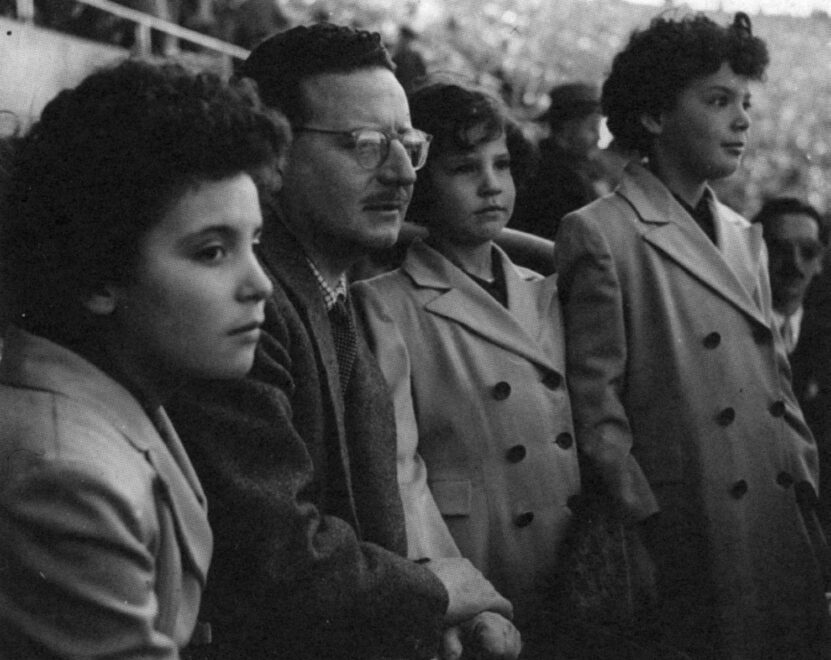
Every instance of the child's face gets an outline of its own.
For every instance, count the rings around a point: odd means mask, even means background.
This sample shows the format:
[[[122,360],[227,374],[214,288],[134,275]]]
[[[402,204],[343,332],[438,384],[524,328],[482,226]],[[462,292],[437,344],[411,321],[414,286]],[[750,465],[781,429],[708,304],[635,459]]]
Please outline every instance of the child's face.
[[[204,182],[186,190],[144,236],[140,244],[138,265],[130,282],[114,288],[116,303],[114,313],[124,350],[138,369],[155,375],[194,376],[223,378],[244,376],[251,366],[263,316],[264,297],[272,291],[270,281],[261,268],[253,249],[259,238],[262,222],[256,187],[248,175],[242,174],[225,180]]]
[[[716,73],[694,80],[680,95],[674,108],[662,114],[652,131],[656,135],[655,152],[669,175],[689,185],[696,185],[728,176],[737,169],[746,146],[750,119],[748,113],[750,105],[750,79],[736,74],[726,62]]]
[[[494,239],[507,224],[513,211],[516,193],[510,167],[510,157],[504,133],[499,138],[479,143],[472,150],[445,152],[434,158],[427,173],[431,178],[433,193],[432,216],[430,220],[430,231],[455,244],[464,245],[478,245]]]

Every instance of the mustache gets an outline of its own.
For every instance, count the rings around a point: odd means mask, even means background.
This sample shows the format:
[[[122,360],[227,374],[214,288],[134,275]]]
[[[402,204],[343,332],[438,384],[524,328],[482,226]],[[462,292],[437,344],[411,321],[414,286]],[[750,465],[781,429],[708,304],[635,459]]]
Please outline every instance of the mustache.
[[[410,195],[404,192],[386,192],[382,193],[375,193],[363,198],[362,203],[366,205],[389,204],[408,204],[410,200]]]

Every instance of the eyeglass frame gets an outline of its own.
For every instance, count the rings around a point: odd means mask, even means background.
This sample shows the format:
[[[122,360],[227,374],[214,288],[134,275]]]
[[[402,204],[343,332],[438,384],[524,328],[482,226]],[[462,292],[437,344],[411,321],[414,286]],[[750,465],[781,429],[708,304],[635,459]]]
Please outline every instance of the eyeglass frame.
[[[389,157],[392,142],[396,140],[400,142],[409,156],[410,152],[402,138],[408,135],[415,134],[423,139],[423,155],[420,163],[413,163],[410,157],[410,163],[417,172],[426,164],[429,152],[429,146],[434,136],[416,128],[408,129],[406,133],[370,127],[364,127],[351,130],[340,130],[326,129],[310,126],[300,126],[291,128],[294,133],[314,133],[336,135],[350,138],[353,142],[352,149],[358,163],[362,168],[368,171],[375,170],[386,162]],[[382,156],[376,164],[371,166],[365,165],[357,155],[358,135],[366,132],[370,132],[382,135],[385,141],[380,141]]]

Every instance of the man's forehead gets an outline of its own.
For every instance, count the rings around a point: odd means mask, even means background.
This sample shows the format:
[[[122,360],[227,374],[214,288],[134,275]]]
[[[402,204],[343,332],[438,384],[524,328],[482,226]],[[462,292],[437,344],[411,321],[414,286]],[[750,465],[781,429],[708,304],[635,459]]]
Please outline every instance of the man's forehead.
[[[326,115],[343,123],[362,119],[378,121],[383,118],[376,116],[382,113],[400,120],[400,115],[410,116],[405,92],[391,71],[381,67],[371,67],[348,72],[336,72],[324,73],[309,77],[301,83],[301,91],[309,113],[316,116]]]
[[[819,227],[816,219],[805,213],[782,213],[771,220],[769,233],[773,236],[779,238],[809,238],[816,239],[819,234]]]

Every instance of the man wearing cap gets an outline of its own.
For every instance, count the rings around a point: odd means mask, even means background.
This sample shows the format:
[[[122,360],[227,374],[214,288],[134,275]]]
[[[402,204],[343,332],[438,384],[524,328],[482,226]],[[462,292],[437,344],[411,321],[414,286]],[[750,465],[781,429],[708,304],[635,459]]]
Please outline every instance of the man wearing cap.
[[[600,116],[599,92],[596,86],[581,81],[556,86],[548,93],[551,101],[546,112],[537,119],[549,125],[549,136],[539,143],[540,160],[538,173],[529,183],[517,206],[512,227],[553,240],[560,220],[564,215],[585,205],[599,197],[589,177],[589,156],[598,147]]]

